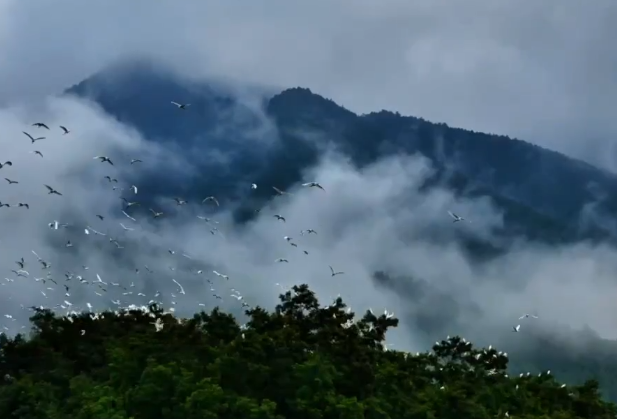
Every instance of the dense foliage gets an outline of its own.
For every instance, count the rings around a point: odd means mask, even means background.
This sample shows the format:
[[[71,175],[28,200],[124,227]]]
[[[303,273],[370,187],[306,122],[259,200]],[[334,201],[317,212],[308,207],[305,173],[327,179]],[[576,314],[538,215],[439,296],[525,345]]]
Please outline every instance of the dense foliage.
[[[396,326],[399,321],[390,315],[375,316],[370,310],[358,322],[340,298],[330,305],[322,307],[307,286],[299,286],[281,296],[281,302],[272,313],[256,308],[246,311],[249,320],[243,327],[230,315],[215,309],[209,314],[202,312],[189,319],[179,319],[155,306],[144,308],[133,307],[123,312],[82,313],[59,318],[49,311],[39,309],[31,319],[33,326],[31,337],[1,337],[0,417],[26,419],[116,419],[295,418],[308,419],[325,418],[356,419],[457,418],[478,419],[499,417],[564,419],[571,418],[616,418],[617,411],[614,405],[600,400],[597,382],[591,380],[577,387],[563,386],[546,373],[539,376],[507,377],[508,356],[492,348],[480,349],[458,337],[436,343],[431,352],[413,355],[396,351],[388,351],[384,340],[388,328]]]

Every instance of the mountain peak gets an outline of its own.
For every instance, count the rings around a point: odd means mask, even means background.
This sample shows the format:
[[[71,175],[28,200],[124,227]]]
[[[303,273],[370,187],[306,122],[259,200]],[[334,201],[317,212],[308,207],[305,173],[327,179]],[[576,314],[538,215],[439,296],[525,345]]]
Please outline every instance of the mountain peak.
[[[316,118],[323,118],[328,120],[347,121],[356,117],[356,114],[339,105],[332,100],[312,92],[309,88],[295,87],[284,90],[270,99],[267,109],[268,113],[280,117],[290,118],[297,115],[303,115],[304,120]]]

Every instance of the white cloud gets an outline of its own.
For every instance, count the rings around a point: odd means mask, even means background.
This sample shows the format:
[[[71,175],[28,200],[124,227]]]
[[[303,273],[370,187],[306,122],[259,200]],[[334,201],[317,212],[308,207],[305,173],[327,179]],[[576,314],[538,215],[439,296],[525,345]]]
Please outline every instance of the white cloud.
[[[40,106],[10,108],[0,112],[0,125],[4,134],[0,140],[0,157],[13,161],[13,166],[0,169],[2,175],[20,181],[17,185],[0,184],[1,202],[28,202],[31,208],[2,208],[0,212],[3,277],[14,278],[15,282],[2,282],[2,312],[17,315],[20,304],[53,306],[66,300],[83,309],[87,300],[97,308],[112,307],[111,300],[120,299],[123,304],[148,302],[158,290],[167,308],[177,290],[171,279],[181,281],[188,294],[175,297],[178,312],[186,314],[199,309],[198,302],[214,307],[211,286],[223,297],[222,305],[242,316],[238,302],[229,297],[232,287],[243,293],[247,302],[273,308],[279,290],[276,283],[288,286],[307,282],[324,303],[339,294],[360,314],[369,307],[379,311],[389,308],[401,319],[401,325],[390,337],[398,348],[425,348],[427,335],[420,331],[419,318],[442,322],[439,333],[464,333],[481,341],[501,339],[523,312],[538,312],[542,318],[536,327],[549,329],[557,322],[579,328],[588,325],[606,337],[615,337],[617,331],[611,321],[615,310],[610,297],[616,268],[611,249],[581,245],[558,249],[523,243],[507,255],[483,266],[471,264],[456,245],[436,242],[434,237],[453,237],[458,228],[490,238],[490,226],[500,226],[502,216],[485,200],[459,200],[442,189],[420,194],[415,189],[431,170],[426,161],[415,157],[396,157],[358,171],[339,155],[325,154],[322,163],[305,174],[306,181],[319,181],[327,190],[296,187],[289,196],[275,198],[256,220],[243,227],[233,226],[229,212],[211,215],[212,208],[204,205],[182,207],[179,216],[155,220],[142,215],[136,224],[122,215],[118,195],[103,176],[118,177],[120,187],[129,187],[122,179],[127,170],[142,170],[129,164],[130,158],[143,156],[144,165],[160,164],[160,157],[170,158],[170,152],[153,145],[86,102],[52,98]],[[96,272],[107,282],[118,282],[135,294],[123,295],[124,290],[110,285],[105,297],[96,296],[97,286],[78,284],[76,279],[64,281],[67,270],[94,282]],[[52,264],[51,272],[59,285],[36,283],[33,277],[45,277],[31,250]],[[16,278],[10,271],[21,256],[25,258],[31,278]],[[386,271],[394,278],[388,288],[372,280],[374,271]],[[446,212],[451,208],[472,220],[472,224],[452,223]],[[217,219],[220,234],[210,235],[210,225],[196,218],[197,213]],[[74,224],[74,229],[50,230],[47,226],[53,219]],[[48,137],[33,145],[20,131],[43,133]],[[115,166],[93,161],[92,156],[111,154]],[[83,235],[86,224],[109,236]],[[43,184],[51,184],[65,195],[47,195]],[[29,126],[40,120],[49,124],[51,132]],[[28,315],[24,310],[16,323],[3,322],[14,330]],[[175,203],[162,200],[159,209],[168,212]],[[346,274],[331,278],[328,264]],[[229,275],[229,282],[212,275],[212,269]],[[301,229],[314,228],[319,234],[299,236]],[[63,136],[57,126],[66,124],[73,133]],[[118,250],[107,238],[115,237],[125,249]],[[70,297],[63,296],[62,284],[70,285]],[[299,248],[292,247],[282,237],[291,236]],[[285,224],[272,216],[276,213],[286,216]],[[122,231],[120,221],[136,231]],[[280,257],[289,259],[289,264],[273,262]],[[45,158],[30,153],[35,149],[41,150]],[[143,267],[147,265],[156,272],[150,275]],[[64,246],[68,239],[75,245],[71,249]],[[180,256],[185,251],[192,259]]]

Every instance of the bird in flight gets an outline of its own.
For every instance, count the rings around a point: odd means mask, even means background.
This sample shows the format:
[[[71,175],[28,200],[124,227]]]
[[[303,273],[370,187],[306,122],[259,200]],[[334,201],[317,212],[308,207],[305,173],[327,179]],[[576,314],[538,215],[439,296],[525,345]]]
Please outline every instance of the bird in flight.
[[[143,161],[139,159],[131,159],[130,163],[131,165],[135,163],[142,163]]]
[[[337,275],[344,274],[344,272],[340,271],[338,272],[333,269],[332,266],[329,266],[329,267],[331,271],[331,276],[333,277]]]
[[[288,194],[286,195],[291,195],[291,194],[282,190],[278,188],[273,186],[272,188],[274,189],[278,196],[279,195],[283,195]]]
[[[286,219],[282,216],[278,214],[276,214],[272,217],[274,217],[278,220],[281,221],[286,222]]]
[[[324,191],[326,190],[318,183],[316,182],[309,182],[307,183],[302,184],[302,186],[307,187],[316,187]]]
[[[43,155],[40,151],[36,150],[31,152],[38,155],[41,157],[43,157]]]
[[[448,214],[453,218],[453,222],[465,221],[464,220],[464,218],[459,216],[456,214],[450,211],[448,211]]]
[[[113,165],[113,163],[109,157],[103,156],[96,156],[92,159],[99,159],[101,163],[102,162],[107,162],[111,165]]]
[[[132,217],[124,211],[121,212],[128,218],[133,221],[136,221],[136,219]]]
[[[125,202],[127,208],[138,205],[140,205],[139,202],[130,202],[124,198],[122,196],[121,200]]]
[[[12,184],[17,184],[20,182],[12,180],[8,178],[5,178],[6,182],[7,181],[9,185]]]
[[[187,201],[177,197],[173,199],[175,200],[177,205],[183,205],[188,203]]]
[[[170,102],[178,108],[178,109],[185,110],[191,105],[189,104],[182,104],[172,101]]]
[[[515,332],[519,332],[521,326],[519,325],[515,325],[517,326],[513,326],[512,331]]]
[[[48,194],[55,194],[61,196],[62,196],[62,194],[50,186],[48,185],[44,185],[48,190]]]
[[[49,130],[49,128],[46,124],[38,122],[39,123],[36,123],[32,124],[32,126],[40,128],[44,128],[48,130]]]
[[[59,126],[63,131],[63,135],[65,135],[69,133],[70,132],[67,128],[63,126]]]
[[[162,216],[165,213],[161,212],[156,212],[155,210],[151,209],[150,210],[150,211],[153,215],[154,218],[158,218]]]
[[[25,134],[31,141],[33,145],[36,141],[38,141],[46,138],[44,137],[39,137],[35,138],[33,137],[28,133],[24,131],[22,131],[24,135]]]
[[[123,225],[125,224],[120,223],[120,226],[126,231],[130,231],[134,230],[133,228],[129,228],[125,226]]]
[[[537,316],[530,314],[526,314],[528,313],[524,314],[520,317],[519,316],[519,320],[526,318],[533,317],[531,318],[538,319],[538,316]]]
[[[6,162],[2,164],[1,162],[0,165],[0,169],[4,167],[5,166],[12,166],[12,162],[10,161],[6,161]]]

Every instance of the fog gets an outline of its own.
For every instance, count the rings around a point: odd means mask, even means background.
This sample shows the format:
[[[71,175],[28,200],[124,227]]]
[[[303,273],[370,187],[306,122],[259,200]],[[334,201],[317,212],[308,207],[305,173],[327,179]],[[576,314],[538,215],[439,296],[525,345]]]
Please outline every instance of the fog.
[[[326,191],[298,185],[262,208],[257,219],[241,227],[232,222],[233,203],[191,202],[179,207],[171,197],[161,197],[154,210],[166,213],[158,218],[124,209],[136,222],[125,216],[120,195],[139,202],[141,193],[133,194],[125,180],[132,172],[158,167],[169,172],[192,169],[177,150],[164,149],[102,113],[94,104],[72,98],[49,98],[35,106],[13,106],[0,111],[0,160],[13,162],[1,168],[2,176],[19,183],[0,183],[0,201],[12,206],[0,208],[3,278],[0,311],[16,319],[1,319],[9,334],[25,328],[30,306],[54,307],[60,312],[85,309],[87,301],[97,310],[157,300],[184,316],[218,305],[245,321],[241,303],[230,295],[237,289],[246,303],[273,309],[279,294],[293,285],[307,283],[325,305],[340,294],[359,316],[367,309],[393,311],[402,323],[387,338],[398,349],[424,350],[436,336],[460,334],[486,343],[512,338],[511,327],[523,322],[519,338],[528,330],[553,330],[557,324],[577,329],[588,325],[605,338],[616,338],[617,330],[611,320],[617,312],[611,299],[617,267],[612,249],[585,245],[553,248],[520,241],[506,255],[481,266],[470,262],[453,239],[458,229],[491,241],[493,228],[501,226],[502,216],[486,199],[462,200],[441,189],[420,193],[417,188],[432,170],[428,161],[418,156],[389,158],[359,171],[337,153],[325,151],[319,164],[303,175],[306,182],[318,181]],[[19,277],[12,271],[23,256],[29,276]],[[540,318],[532,323],[517,320],[524,313],[536,313]],[[469,220],[454,224],[447,211],[451,210]],[[387,272],[391,279],[379,282],[373,279],[376,271]],[[21,131],[46,138],[33,144]],[[70,225],[54,230],[47,225],[55,220]],[[52,266],[45,271],[33,251]],[[110,156],[113,165],[97,160],[94,156]],[[58,190],[62,195],[47,194],[46,184]],[[332,278],[329,266],[346,273]],[[45,122],[51,130],[31,126],[35,122]],[[87,226],[106,236],[83,232]],[[172,278],[182,284],[186,293],[182,295]],[[58,125],[67,126],[71,132],[64,136]],[[318,234],[300,234],[305,229],[314,229]],[[229,276],[228,280],[214,275],[213,270]],[[274,218],[275,213],[284,216],[285,223]],[[286,258],[290,263],[276,263],[277,258]],[[107,285],[96,284],[98,274]],[[297,248],[283,238],[288,235]],[[144,162],[129,164],[136,157]],[[26,202],[30,209],[16,206]],[[252,191],[247,183],[247,200]],[[270,190],[273,185],[257,185]],[[68,281],[64,273],[74,274]]]

